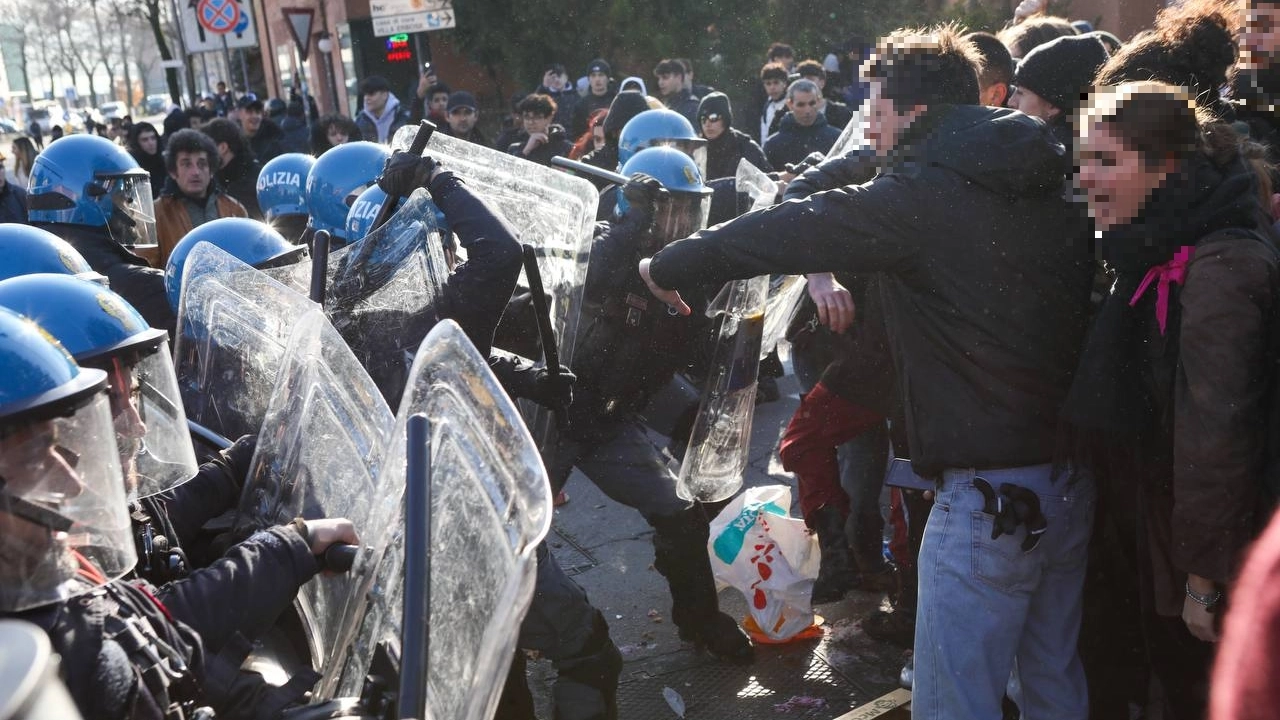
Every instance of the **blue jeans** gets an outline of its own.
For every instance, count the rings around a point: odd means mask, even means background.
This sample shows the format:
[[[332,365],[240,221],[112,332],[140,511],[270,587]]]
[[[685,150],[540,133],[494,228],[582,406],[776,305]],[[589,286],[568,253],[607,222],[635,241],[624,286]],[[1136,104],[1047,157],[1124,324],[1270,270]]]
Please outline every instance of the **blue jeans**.
[[[1001,717],[1001,702],[1016,660],[1023,698],[1022,717],[1028,720],[1086,720],[1088,707],[1085,677],[1077,652],[1087,554],[1096,497],[1092,477],[1051,479],[1050,465],[987,471],[951,470],[944,473],[926,528],[919,560],[919,594],[914,659],[913,717],[917,720],[988,720]],[[992,541],[993,516],[984,512],[984,495],[972,484],[975,477],[985,478],[997,492],[1002,482],[1017,485],[1036,493],[1048,526],[1038,545],[1027,553],[1020,548],[1026,536],[1025,525]]]

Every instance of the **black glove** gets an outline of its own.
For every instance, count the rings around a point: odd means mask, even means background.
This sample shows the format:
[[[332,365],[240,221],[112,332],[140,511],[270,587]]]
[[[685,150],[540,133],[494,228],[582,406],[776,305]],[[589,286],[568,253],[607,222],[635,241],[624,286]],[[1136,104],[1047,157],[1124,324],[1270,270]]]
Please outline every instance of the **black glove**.
[[[573,395],[573,387],[577,377],[566,368],[561,367],[559,373],[554,373],[544,367],[539,367],[531,371],[531,376],[528,383],[524,389],[524,396],[542,406],[552,410],[562,410],[566,408],[572,403]]]
[[[635,173],[622,189],[622,193],[630,207],[630,211],[642,214],[647,217],[652,218],[658,197],[663,190],[661,183],[655,178],[643,173]]]
[[[419,188],[426,187],[439,163],[430,156],[419,156],[398,149],[385,163],[382,173],[377,180],[378,186],[390,197],[406,197]]]
[[[220,452],[221,457],[236,487],[243,489],[244,483],[249,471],[249,466],[256,448],[257,435],[243,435],[232,446]]]
[[[814,167],[821,163],[826,158],[823,153],[814,151],[799,162],[786,164],[784,169],[789,173],[795,175],[799,175],[809,168]]]

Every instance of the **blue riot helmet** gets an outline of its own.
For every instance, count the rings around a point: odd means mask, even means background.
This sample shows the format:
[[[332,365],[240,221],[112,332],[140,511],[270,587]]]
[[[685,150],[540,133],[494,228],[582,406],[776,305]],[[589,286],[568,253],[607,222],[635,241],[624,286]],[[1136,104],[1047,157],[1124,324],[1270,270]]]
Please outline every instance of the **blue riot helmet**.
[[[67,600],[124,575],[137,564],[126,497],[112,431],[106,372],[78,367],[68,353],[42,328],[8,309],[0,308],[0,547],[0,613],[14,613]],[[78,572],[88,564],[95,572]]]
[[[705,175],[706,159],[706,139],[699,137],[689,120],[677,112],[667,109],[653,109],[639,113],[625,124],[619,136],[619,168],[623,168],[638,151],[651,147],[665,146],[674,147],[689,155],[697,163],[700,174]]]
[[[347,217],[346,228],[348,242],[355,242],[365,237],[372,228],[372,224],[385,203],[387,196],[376,184],[363,191],[352,205]],[[448,236],[450,232],[448,221],[444,214],[434,202],[429,203],[435,225],[443,236]],[[403,198],[397,206],[397,210],[405,204]]]
[[[153,247],[157,245],[154,209],[149,175],[123,148],[100,136],[79,134],[63,137],[49,144],[36,158],[29,180],[29,221],[34,222],[72,224],[96,227],[107,226],[113,238],[123,245],[137,247]]]
[[[665,189],[655,202],[653,232],[662,244],[685,237],[706,226],[712,190],[704,184],[699,168],[688,155],[671,147],[654,147],[638,151],[622,168],[622,174],[631,177],[638,173],[646,174],[656,179]],[[617,215],[621,216],[629,210],[629,204],[620,192],[617,203]]]
[[[194,477],[198,469],[187,426],[165,330],[152,328],[130,304],[117,294],[100,285],[68,275],[32,274],[0,281],[0,306],[14,311],[37,323],[63,346],[81,367],[101,369],[107,373],[113,424],[127,491],[132,499],[161,493]]]
[[[201,242],[208,242],[227,252],[243,262],[259,269],[289,265],[302,259],[308,251],[306,247],[290,243],[278,232],[264,223],[246,218],[220,218],[201,225],[188,232],[175,246],[168,259],[165,270],[165,286],[168,299],[172,309],[177,313],[179,303],[186,259],[194,247]]]
[[[306,196],[306,186],[308,175],[316,160],[309,155],[298,153],[285,153],[270,160],[263,165],[258,177],[256,189],[258,202],[268,223],[278,217],[286,215],[306,215],[308,211]]]
[[[345,227],[348,213],[356,198],[366,189],[375,183],[391,153],[385,145],[364,141],[358,141],[333,147],[317,159],[307,179],[306,194],[311,228],[317,231],[326,229],[341,243],[352,242]]]
[[[45,230],[28,225],[16,223],[1,223],[0,228],[0,280],[33,273],[54,273],[80,276],[93,281],[105,284],[105,277],[93,270],[84,258],[66,241]]]

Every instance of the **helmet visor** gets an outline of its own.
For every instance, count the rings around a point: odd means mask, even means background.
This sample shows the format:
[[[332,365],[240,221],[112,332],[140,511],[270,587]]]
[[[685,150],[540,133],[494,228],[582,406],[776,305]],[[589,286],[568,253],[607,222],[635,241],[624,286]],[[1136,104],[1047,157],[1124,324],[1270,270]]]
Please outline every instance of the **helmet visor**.
[[[112,420],[126,490],[130,499],[143,498],[168,490],[194,477],[198,470],[167,342],[161,342],[155,349],[140,356],[117,356],[107,365]]]
[[[707,169],[707,144],[705,138],[660,138],[651,141],[645,147],[671,147],[681,151],[693,159],[699,170],[701,177],[706,177]]]
[[[98,177],[98,182],[112,205],[112,211],[109,216],[109,223],[118,240],[125,245],[135,247],[155,247],[158,243],[155,225],[155,214],[149,176],[145,172],[141,174],[115,175]]]
[[[710,204],[709,195],[698,193],[669,192],[660,194],[655,204],[654,223],[654,232],[665,244],[684,238],[707,226]]]
[[[0,431],[0,612],[15,612],[65,600],[122,576],[137,564],[124,487],[121,481],[107,394],[99,392],[68,416],[7,426]]]

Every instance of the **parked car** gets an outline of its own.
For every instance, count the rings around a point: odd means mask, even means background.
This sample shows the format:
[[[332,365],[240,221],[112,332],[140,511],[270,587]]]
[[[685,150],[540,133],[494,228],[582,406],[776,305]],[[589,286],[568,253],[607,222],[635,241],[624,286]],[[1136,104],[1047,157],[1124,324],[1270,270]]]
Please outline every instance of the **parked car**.
[[[119,101],[113,101],[102,104],[99,108],[100,117],[104,120],[108,120],[122,118],[129,113],[124,103]]]
[[[164,113],[171,101],[169,95],[165,94],[154,94],[146,96],[144,103],[144,115],[154,115]]]

